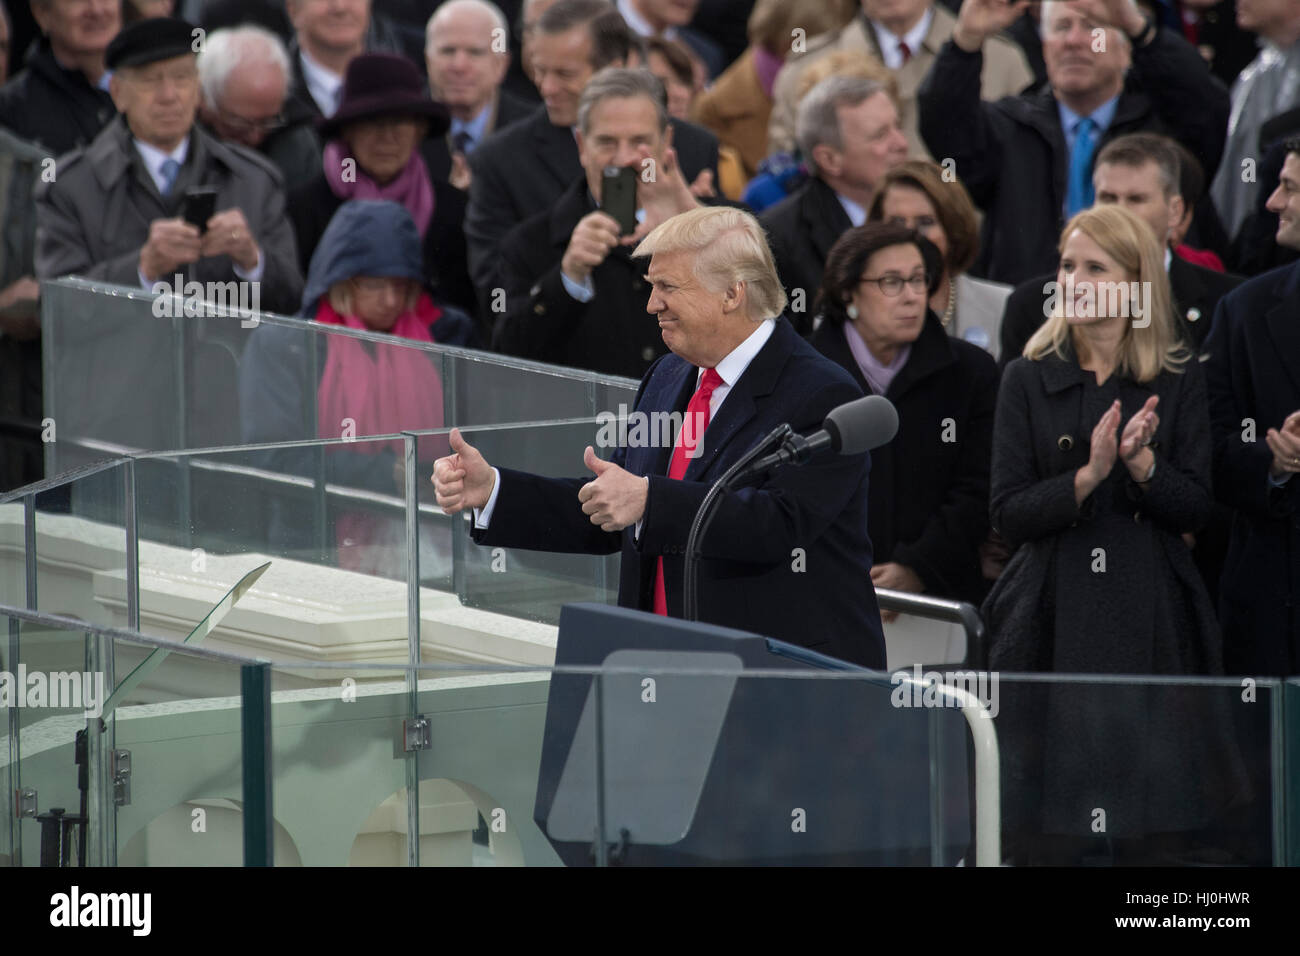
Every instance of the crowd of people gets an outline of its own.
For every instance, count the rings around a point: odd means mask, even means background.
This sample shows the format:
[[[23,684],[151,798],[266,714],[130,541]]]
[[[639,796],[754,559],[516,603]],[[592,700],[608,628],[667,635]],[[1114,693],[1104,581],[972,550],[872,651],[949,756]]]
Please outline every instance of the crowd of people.
[[[638,245],[666,220],[702,206],[733,207],[758,216],[787,300],[781,319],[868,392],[888,396],[900,413],[898,438],[873,454],[868,512],[875,585],[982,604],[995,666],[1030,670],[1298,674],[1300,667],[1300,265],[1300,5],[1288,0],[860,0],[457,0],[420,4],[378,0],[30,0],[30,20],[2,19],[9,51],[0,93],[0,408],[6,488],[39,477],[41,407],[39,280],[72,274],[150,290],[172,278],[257,283],[261,308],[323,322],[640,379],[666,352]],[[283,334],[267,327],[247,337],[239,373],[242,437],[268,441],[315,423],[328,438],[344,416],[381,432],[442,422],[435,370],[382,349],[347,347],[310,369]],[[348,464],[378,488],[399,479],[392,455]],[[206,190],[216,198],[203,222],[185,220],[191,197]],[[623,219],[611,197],[625,168],[636,171]]]

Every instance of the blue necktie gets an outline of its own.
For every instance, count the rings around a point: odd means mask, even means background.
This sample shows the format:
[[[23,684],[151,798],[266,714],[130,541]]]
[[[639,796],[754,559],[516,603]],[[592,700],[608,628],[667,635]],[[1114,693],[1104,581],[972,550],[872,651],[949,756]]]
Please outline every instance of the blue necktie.
[[[1096,145],[1094,133],[1096,123],[1086,116],[1075,123],[1075,139],[1070,161],[1066,210],[1067,219],[1093,204],[1094,196],[1091,172],[1092,160]]]
[[[163,179],[163,184],[160,191],[163,196],[168,196],[172,189],[179,173],[181,166],[179,162],[174,159],[169,157],[161,164],[161,171]]]

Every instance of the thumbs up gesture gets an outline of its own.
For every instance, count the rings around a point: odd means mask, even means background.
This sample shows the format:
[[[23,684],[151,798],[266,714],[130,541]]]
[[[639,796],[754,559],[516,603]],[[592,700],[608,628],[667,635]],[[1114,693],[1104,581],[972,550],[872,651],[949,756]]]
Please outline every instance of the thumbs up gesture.
[[[620,531],[640,520],[645,512],[649,483],[648,478],[634,476],[617,465],[599,458],[590,445],[584,451],[584,465],[597,476],[594,480],[582,486],[578,495],[584,513],[590,516],[590,520],[605,532]]]
[[[436,501],[446,514],[453,515],[467,508],[484,508],[491,497],[495,482],[495,472],[478,450],[464,440],[458,429],[453,428],[448,437],[453,454],[436,460],[431,480],[435,488]]]

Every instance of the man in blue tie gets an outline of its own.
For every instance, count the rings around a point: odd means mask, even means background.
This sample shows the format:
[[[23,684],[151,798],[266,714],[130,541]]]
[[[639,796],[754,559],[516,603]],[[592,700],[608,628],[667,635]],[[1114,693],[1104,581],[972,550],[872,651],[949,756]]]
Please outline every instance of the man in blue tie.
[[[58,159],[53,181],[42,184],[37,193],[36,275],[42,278],[74,274],[152,290],[158,282],[174,285],[177,273],[197,283],[251,282],[263,310],[296,312],[303,287],[279,172],[267,159],[249,149],[219,141],[194,123],[201,94],[195,54],[198,34],[182,19],[156,18],[129,25],[109,46],[105,59],[113,72],[110,91],[121,114],[86,147]],[[202,186],[216,188],[212,216],[198,226],[183,219],[186,189]]]
[[[1158,27],[1130,0],[1051,0],[1042,5],[1042,44],[1048,82],[1040,88],[990,102],[980,101],[980,67],[986,40],[1013,24],[1029,6],[1028,0],[963,0],[952,38],[941,50],[918,93],[921,134],[932,154],[951,167],[986,216],[980,257],[971,271],[980,277],[1015,284],[1055,268],[1057,239],[1068,217],[1093,203],[1092,166],[1097,152],[1116,136],[1139,131],[1162,133],[1179,141],[1198,158],[1208,177],[1213,175],[1222,154],[1229,110],[1228,95],[1197,51],[1175,31]]]
[[[607,462],[588,445],[582,461],[593,475],[560,480],[493,466],[454,429],[450,435],[451,454],[435,461],[433,480],[438,503],[446,513],[473,512],[475,542],[489,546],[599,554],[621,551],[619,605],[680,617],[683,612],[684,550],[692,520],[712,484],[749,449],[783,422],[800,432],[814,431],[832,409],[862,395],[849,375],[806,343],[782,315],[786,300],[758,220],[735,208],[707,207],[679,213],[653,229],[633,254],[650,257],[648,309],[670,353],[653,364],[642,380],[633,414],[653,422],[675,415],[680,425],[675,435],[631,431]],[[699,619],[795,643],[852,662],[883,669],[885,652],[878,606],[870,577],[872,554],[866,519],[869,455],[823,455],[800,467],[784,466],[722,498],[714,521],[701,542]]]
[[[487,0],[448,0],[434,12],[427,24],[425,56],[431,96],[448,107],[452,122],[446,137],[440,137],[423,152],[434,176],[444,178],[462,190],[468,189],[470,180],[467,158],[489,134],[527,116],[536,106],[500,89],[511,60],[505,40],[509,35],[508,22],[498,7]]]

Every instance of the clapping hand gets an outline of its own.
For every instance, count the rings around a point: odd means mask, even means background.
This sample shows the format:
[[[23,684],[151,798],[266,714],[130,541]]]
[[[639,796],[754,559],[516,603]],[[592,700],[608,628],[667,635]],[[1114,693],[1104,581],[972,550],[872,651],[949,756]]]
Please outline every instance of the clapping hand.
[[[1284,475],[1300,473],[1300,411],[1295,411],[1288,416],[1281,429],[1269,429],[1266,433],[1265,439],[1274,457],[1270,467],[1270,472],[1274,478],[1280,478]]]

